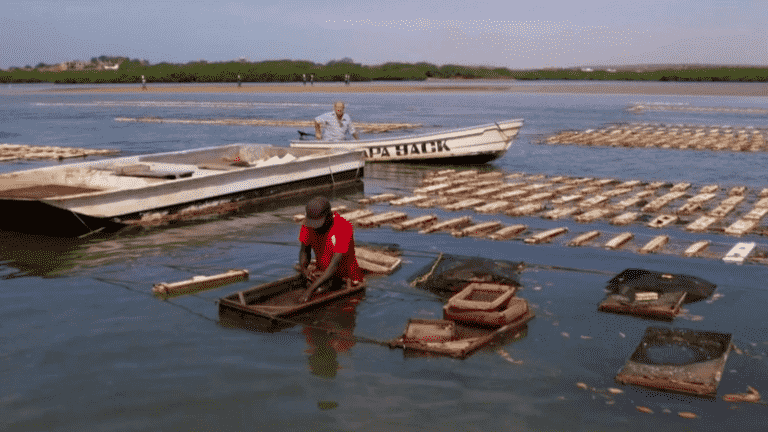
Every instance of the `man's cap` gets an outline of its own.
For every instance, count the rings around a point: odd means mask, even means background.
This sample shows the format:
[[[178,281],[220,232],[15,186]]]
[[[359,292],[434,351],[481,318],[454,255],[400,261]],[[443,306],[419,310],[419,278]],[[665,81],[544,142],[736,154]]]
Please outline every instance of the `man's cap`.
[[[303,224],[314,229],[320,228],[324,224],[327,215],[331,214],[331,208],[329,200],[323,196],[318,196],[309,201],[309,202],[306,206],[306,218]]]

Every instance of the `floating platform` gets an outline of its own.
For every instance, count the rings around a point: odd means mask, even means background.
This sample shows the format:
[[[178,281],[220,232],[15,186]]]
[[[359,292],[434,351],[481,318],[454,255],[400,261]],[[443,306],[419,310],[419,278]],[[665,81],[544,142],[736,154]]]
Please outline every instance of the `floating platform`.
[[[91,149],[53,146],[38,146],[15,144],[0,144],[0,162],[4,161],[42,159],[57,159],[84,158],[90,156],[107,156],[121,153],[118,149]]]
[[[753,242],[742,242],[736,244],[726,255],[723,259],[724,262],[735,263],[742,263],[755,247],[757,245]]]
[[[702,331],[678,328],[674,329],[655,327],[648,327],[638,346],[615,378],[617,382],[636,385],[661,390],[694,394],[700,396],[715,397],[731,347],[732,336],[730,334],[707,331]]]

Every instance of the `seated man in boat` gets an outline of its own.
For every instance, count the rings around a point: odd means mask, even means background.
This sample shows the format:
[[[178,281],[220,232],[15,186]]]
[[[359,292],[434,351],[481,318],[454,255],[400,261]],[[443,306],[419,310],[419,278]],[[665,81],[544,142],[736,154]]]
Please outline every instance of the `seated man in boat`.
[[[347,139],[347,133],[351,134],[355,140],[360,139],[356,131],[348,114],[345,114],[345,106],[344,102],[338,101],[334,103],[334,111],[323,114],[314,119],[315,133],[315,139],[327,141],[341,141]]]
[[[331,211],[330,202],[326,197],[315,197],[306,205],[306,218],[301,228],[299,239],[301,246],[299,254],[299,270],[310,280],[309,285],[300,298],[299,302],[306,302],[315,290],[322,286],[327,289],[343,286],[346,280],[356,283],[361,283],[363,276],[355,256],[355,248],[353,226],[337,213]],[[317,270],[322,273],[313,280],[314,276],[309,268],[312,250],[314,250]]]

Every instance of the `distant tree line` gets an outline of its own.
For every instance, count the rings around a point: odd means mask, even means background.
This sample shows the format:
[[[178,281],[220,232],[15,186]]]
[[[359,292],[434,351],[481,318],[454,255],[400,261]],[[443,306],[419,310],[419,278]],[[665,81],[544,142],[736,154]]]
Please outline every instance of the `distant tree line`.
[[[768,82],[768,68],[748,67],[710,67],[657,69],[644,71],[634,70],[609,71],[605,70],[561,69],[520,70],[452,65],[437,66],[429,63],[388,63],[381,65],[370,66],[354,63],[349,59],[319,64],[308,61],[280,60],[251,63],[238,61],[214,63],[201,61],[182,64],[160,63],[151,65],[143,60],[123,58],[118,70],[73,70],[59,71],[41,70],[44,64],[40,63],[37,68],[14,69],[0,72],[0,83],[51,83],[72,84],[139,83],[143,74],[148,83],[213,83],[238,82],[238,76],[244,82],[302,82],[302,74],[314,74],[314,82],[341,82],[348,73],[352,81],[403,80],[418,81],[430,78],[461,79],[572,80],[675,81],[713,81]]]

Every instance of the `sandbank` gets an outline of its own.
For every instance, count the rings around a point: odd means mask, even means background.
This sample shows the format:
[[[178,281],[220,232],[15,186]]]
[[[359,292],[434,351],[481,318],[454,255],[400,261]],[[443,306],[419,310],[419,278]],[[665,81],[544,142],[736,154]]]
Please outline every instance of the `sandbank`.
[[[127,86],[95,85],[84,85],[80,87],[69,87],[51,90],[57,92],[82,93],[239,93],[249,94],[270,93],[469,93],[490,92],[509,93],[590,94],[684,95],[693,96],[752,96],[761,97],[768,96],[768,83],[708,83],[642,82],[608,81],[596,82],[575,81],[571,83],[555,82],[505,81],[491,82],[485,81],[481,83],[468,81],[457,83],[453,80],[435,82],[378,84],[379,83],[354,83],[348,86],[334,83],[324,83],[305,86],[297,83],[245,84],[240,88],[235,84],[148,84],[146,90],[142,90],[140,84]]]

